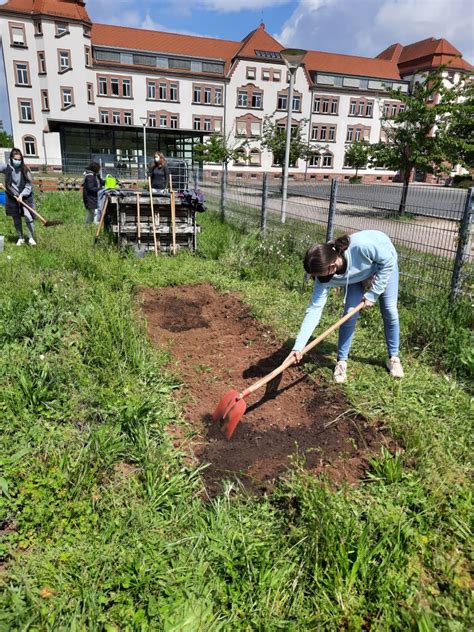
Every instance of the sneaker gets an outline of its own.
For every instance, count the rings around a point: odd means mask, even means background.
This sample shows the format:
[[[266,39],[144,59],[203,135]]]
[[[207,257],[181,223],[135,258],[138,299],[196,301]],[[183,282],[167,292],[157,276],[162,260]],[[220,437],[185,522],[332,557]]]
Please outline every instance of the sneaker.
[[[343,383],[347,381],[347,361],[339,360],[336,364],[333,377],[335,382],[339,384]]]
[[[395,378],[404,378],[404,372],[399,358],[394,356],[386,360],[386,365],[388,370],[391,376]]]
[[[17,246],[22,246],[26,243],[25,242],[24,238],[19,238],[16,243]]]
[[[36,246],[37,244],[37,242],[33,239],[35,238],[31,237],[28,240],[28,244],[31,246]]]

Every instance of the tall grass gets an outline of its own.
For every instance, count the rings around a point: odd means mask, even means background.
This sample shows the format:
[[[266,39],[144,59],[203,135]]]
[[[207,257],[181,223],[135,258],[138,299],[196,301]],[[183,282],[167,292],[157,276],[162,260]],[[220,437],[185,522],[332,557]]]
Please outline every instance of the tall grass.
[[[374,311],[362,315],[354,346],[350,380],[344,389],[351,406],[373,422],[386,424],[400,445],[398,452],[373,454],[366,480],[357,487],[334,488],[306,474],[300,462],[267,498],[254,498],[230,485],[218,499],[207,500],[199,473],[173,445],[166,427],[184,423],[173,393],[179,382],[167,369],[167,354],[150,346],[136,308],[135,291],[139,287],[208,281],[223,290],[238,290],[251,307],[284,341],[294,335],[308,299],[309,288],[303,286],[298,250],[291,235],[264,245],[253,235],[220,223],[212,214],[201,217],[200,254],[139,260],[117,251],[105,238],[97,249],[92,248],[92,229],[82,226],[83,214],[77,193],[44,195],[40,208],[48,217],[65,219],[66,226],[38,231],[38,249],[16,248],[11,240],[0,260],[0,531],[0,630],[263,630],[372,629],[465,630],[472,624],[469,599],[470,487],[469,396],[455,376],[438,372],[428,351],[412,347],[415,323],[409,303],[402,306],[403,352],[407,376],[395,384],[378,365],[366,361],[384,359],[381,317]],[[340,296],[332,296],[322,322],[327,325],[340,310]],[[308,371],[330,380],[330,363],[314,363]],[[0,233],[12,236],[8,220],[0,219]],[[335,349],[330,341],[322,350],[331,357]]]

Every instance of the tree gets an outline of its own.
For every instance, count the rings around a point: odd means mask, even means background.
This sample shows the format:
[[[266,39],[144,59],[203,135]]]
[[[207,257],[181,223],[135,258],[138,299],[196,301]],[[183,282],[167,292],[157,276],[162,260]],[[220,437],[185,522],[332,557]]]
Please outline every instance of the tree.
[[[459,164],[470,170],[474,169],[474,82],[468,80],[462,88],[459,101],[455,106],[450,120],[448,126],[449,139],[454,139],[454,146],[451,151],[454,155],[453,167]]]
[[[0,147],[5,148],[12,148],[13,146],[13,139],[11,135],[10,135],[5,131],[0,131]]]
[[[274,164],[281,165],[283,177],[285,152],[286,148],[286,127],[274,120],[269,116],[265,116],[263,127],[263,132],[260,141],[262,148],[272,152],[273,156]],[[289,165],[295,165],[298,159],[308,160],[319,151],[320,146],[309,146],[308,142],[302,138],[302,128],[306,119],[302,119],[297,126],[292,124],[290,144],[290,154]]]
[[[350,167],[356,169],[355,178],[357,178],[358,174],[358,170],[366,166],[369,158],[369,148],[367,144],[363,142],[359,141],[354,141],[347,150],[345,156],[345,164]]]
[[[206,141],[195,146],[194,154],[197,159],[205,162],[220,163],[223,165],[224,175],[227,179],[228,164],[242,155],[247,145],[246,141],[233,146],[230,142],[230,133],[227,137],[219,134],[212,134]]]
[[[388,168],[400,172],[403,179],[402,195],[399,210],[400,214],[405,213],[409,182],[414,169],[420,169],[429,173],[448,173],[452,165],[459,162],[458,156],[464,140],[453,127],[454,115],[466,111],[461,99],[464,88],[460,82],[455,87],[447,87],[443,77],[444,67],[440,67],[437,71],[425,74],[420,81],[413,84],[409,93],[403,93],[399,90],[387,90],[389,97],[400,101],[403,106],[396,115],[392,116],[388,113],[382,116],[382,130],[386,139],[371,146],[371,166]]]

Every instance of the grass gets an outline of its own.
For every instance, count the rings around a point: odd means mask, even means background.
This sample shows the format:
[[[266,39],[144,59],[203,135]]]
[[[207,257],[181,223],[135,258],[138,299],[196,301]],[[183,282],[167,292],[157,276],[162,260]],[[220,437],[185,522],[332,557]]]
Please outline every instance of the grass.
[[[353,346],[350,380],[344,388],[351,408],[388,427],[401,447],[394,455],[385,450],[373,456],[367,477],[358,488],[333,489],[323,481],[309,477],[299,462],[271,495],[255,499],[230,487],[213,502],[204,501],[200,476],[173,446],[166,429],[170,423],[182,423],[181,412],[172,395],[179,382],[166,368],[167,352],[153,349],[135,312],[134,296],[138,287],[209,281],[222,291],[238,290],[258,318],[272,326],[282,341],[294,336],[308,300],[309,288],[303,286],[298,247],[290,235],[263,245],[255,235],[222,223],[211,213],[201,216],[200,255],[138,259],[118,251],[105,239],[93,250],[91,229],[84,226],[79,193],[45,194],[40,207],[47,217],[66,220],[65,226],[38,230],[38,249],[15,248],[9,219],[0,218],[0,233],[11,237],[0,259],[0,528],[3,536],[0,545],[0,630],[164,630],[168,631],[378,629],[462,631],[472,626],[470,561],[471,455],[467,372],[452,360],[443,365],[443,346],[459,344],[453,319],[452,340],[436,341],[434,350],[418,331],[422,316],[439,332],[447,331],[432,309],[424,315],[404,296],[401,307],[403,354],[407,378],[395,384],[376,363],[385,357],[381,319],[376,309],[362,314]],[[335,347],[332,341],[323,346],[328,360],[307,370],[329,380]],[[340,297],[334,292],[325,311],[322,326],[329,324],[340,311]]]

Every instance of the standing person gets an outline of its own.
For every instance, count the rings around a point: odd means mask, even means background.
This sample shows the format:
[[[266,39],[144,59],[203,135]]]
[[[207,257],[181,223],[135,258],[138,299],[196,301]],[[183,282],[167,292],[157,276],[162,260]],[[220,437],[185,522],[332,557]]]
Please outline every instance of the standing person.
[[[84,205],[87,211],[86,220],[86,224],[89,224],[93,222],[96,224],[100,222],[100,213],[98,199],[99,190],[104,187],[104,181],[100,176],[100,164],[93,160],[89,165],[84,173],[83,192],[83,199]]]
[[[150,166],[148,175],[151,179],[152,189],[160,191],[163,191],[167,189],[169,184],[169,168],[168,168],[165,156],[160,152],[156,152],[154,156],[154,163]]]
[[[301,352],[318,324],[327,298],[329,289],[333,287],[343,287],[345,292],[344,315],[364,300],[364,307],[371,307],[379,300],[384,325],[385,337],[388,350],[387,368],[393,377],[402,378],[404,374],[399,357],[399,322],[397,306],[398,290],[398,260],[397,253],[389,237],[382,232],[374,230],[363,230],[350,236],[346,235],[328,243],[314,245],[307,251],[304,261],[304,267],[307,273],[315,279],[312,297],[291,353],[295,355],[298,362],[302,359]],[[334,379],[338,384],[347,380],[347,362],[359,312],[342,325],[339,332],[337,363],[334,372]]]
[[[34,208],[33,188],[32,173],[26,165],[21,150],[17,148],[11,150],[8,163],[0,163],[0,173],[5,173],[5,188],[7,192],[6,199],[6,214],[12,218],[17,234],[18,239],[15,245],[20,246],[25,244],[22,221],[23,216],[25,219],[28,235],[28,244],[32,246],[36,246],[34,230],[34,219],[31,213],[22,204],[12,197],[12,195],[22,200],[31,207]]]

